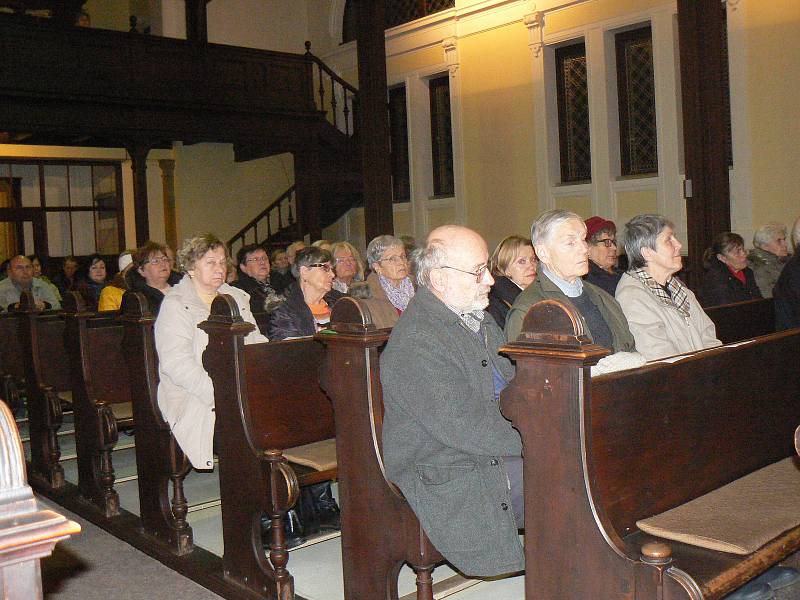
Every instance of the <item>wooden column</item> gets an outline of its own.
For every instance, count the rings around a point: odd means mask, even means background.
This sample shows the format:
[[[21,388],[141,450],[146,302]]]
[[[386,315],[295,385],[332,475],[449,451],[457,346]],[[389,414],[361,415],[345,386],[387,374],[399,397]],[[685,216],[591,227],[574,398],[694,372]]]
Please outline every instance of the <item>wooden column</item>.
[[[390,149],[390,133],[388,117],[385,37],[385,0],[356,0],[357,24],[357,48],[359,83],[359,138],[362,161],[364,208],[365,212],[365,232],[367,242],[379,234],[393,234],[393,218]]]
[[[319,149],[316,141],[312,141],[307,148],[299,152],[294,153],[295,167],[295,177],[297,212],[297,217],[300,224],[300,231],[306,231],[310,237],[312,242],[322,237],[320,222],[321,193],[319,171]]]
[[[702,272],[702,253],[711,243],[713,235],[731,229],[729,176],[726,155],[725,82],[723,78],[723,67],[726,56],[724,47],[725,5],[717,0],[678,0],[679,47],[680,57],[684,143],[684,163],[687,182],[686,198],[689,251],[690,284],[696,285]]]
[[[162,176],[162,188],[164,219],[165,235],[165,243],[174,249],[177,248],[177,235],[176,212],[174,186],[174,175],[175,161],[170,159],[167,159],[158,161]]]
[[[199,44],[206,44],[208,41],[207,24],[207,3],[211,0],[185,0],[186,34],[186,39],[191,42]]]
[[[146,159],[150,149],[148,145],[137,142],[128,147],[128,151],[131,158],[131,166],[133,174],[134,204],[136,239],[137,246],[142,246],[149,238],[149,234],[148,197],[146,171],[147,167]]]

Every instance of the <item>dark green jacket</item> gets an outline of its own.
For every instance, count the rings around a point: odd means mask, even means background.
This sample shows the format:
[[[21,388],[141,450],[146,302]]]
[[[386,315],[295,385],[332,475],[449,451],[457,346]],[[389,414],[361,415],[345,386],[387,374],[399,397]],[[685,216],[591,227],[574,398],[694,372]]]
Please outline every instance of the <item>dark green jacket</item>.
[[[583,281],[583,288],[594,305],[598,308],[613,336],[613,352],[632,352],[636,350],[634,339],[630,331],[627,320],[619,304],[612,296],[593,284]],[[505,331],[506,336],[509,341],[514,341],[519,335],[523,321],[528,311],[535,303],[545,299],[553,299],[563,302],[569,302],[569,298],[562,292],[560,288],[540,271],[533,283],[517,297],[507,317]],[[585,331],[591,333],[583,317]]]
[[[380,361],[385,411],[383,427],[383,453],[388,478],[399,486],[433,544],[456,568],[468,575],[492,576],[524,569],[524,558],[510,504],[507,476],[503,467],[502,456],[521,456],[520,436],[501,414],[494,393],[492,364],[508,382],[514,377],[514,366],[505,358],[496,353],[506,339],[490,315],[485,316],[479,335],[469,330],[456,315],[426,288],[420,288],[393,330]]]

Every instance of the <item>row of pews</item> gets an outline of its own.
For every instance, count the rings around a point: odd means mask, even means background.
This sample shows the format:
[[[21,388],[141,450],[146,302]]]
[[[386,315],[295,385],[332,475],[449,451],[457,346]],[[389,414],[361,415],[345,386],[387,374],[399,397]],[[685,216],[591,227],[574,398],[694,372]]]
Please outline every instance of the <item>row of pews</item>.
[[[223,295],[215,300],[209,320],[201,326],[210,336],[203,362],[214,382],[220,441],[218,466],[224,552],[219,557],[194,544],[184,481],[191,468],[157,409],[156,394],[158,379],[152,317],[143,296],[128,293],[121,314],[86,313],[77,298],[69,298],[62,313],[36,313],[24,297],[20,313],[0,316],[0,332],[10,342],[0,353],[4,390],[26,390],[30,427],[30,477],[36,489],[226,598],[295,598],[291,561],[283,540],[283,517],[298,497],[299,485],[338,476],[342,521],[342,558],[345,599],[398,598],[397,575],[404,562],[414,567],[418,599],[431,600],[443,585],[464,585],[463,578],[434,585],[431,574],[442,558],[426,537],[398,490],[383,478],[381,454],[382,408],[378,356],[390,333],[372,326],[367,302],[345,299],[335,306],[332,332],[305,339],[245,346],[243,341],[252,326],[240,319],[235,304]],[[799,421],[795,351],[800,333],[773,334],[758,341],[590,380],[587,368],[602,356],[602,350],[589,344],[567,309],[553,307],[526,322],[525,339],[506,348],[518,361],[518,377],[502,398],[503,411],[521,431],[527,454],[550,458],[525,463],[526,481],[548,481],[526,495],[526,598],[719,598],[797,549],[800,530],[772,545],[769,552],[739,560],[679,544],[656,545],[635,527],[635,521],[683,503],[791,454],[791,435]],[[770,300],[708,310],[727,343],[772,331]],[[121,427],[134,427],[140,516],[119,508],[113,461]],[[63,421],[62,400],[66,395],[73,404],[78,463],[78,487],[64,481],[58,434]],[[319,471],[289,460],[295,448],[322,443],[336,436],[337,466]],[[717,430],[734,437],[710,462],[698,458],[716,446]],[[781,387],[780,398],[771,405],[751,392],[769,386]],[[270,550],[265,554],[261,538],[261,513],[270,521]],[[757,364],[773,351],[784,357],[769,370]],[[715,431],[699,426],[708,411]],[[552,424],[543,437],[540,423]]]

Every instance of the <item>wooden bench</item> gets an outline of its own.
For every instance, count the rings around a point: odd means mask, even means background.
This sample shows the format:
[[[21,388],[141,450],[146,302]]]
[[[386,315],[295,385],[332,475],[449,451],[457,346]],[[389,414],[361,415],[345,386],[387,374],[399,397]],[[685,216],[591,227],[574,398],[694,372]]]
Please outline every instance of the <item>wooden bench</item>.
[[[1,384],[0,391],[1,397],[16,411],[21,405],[24,394],[25,380],[25,370],[23,356],[23,352],[18,333],[18,313],[12,312],[10,313],[0,313],[0,338],[3,342],[0,346],[0,378]]]
[[[183,482],[192,467],[172,435],[169,426],[163,418],[157,404],[158,364],[154,335],[155,318],[144,295],[137,292],[126,292],[122,300],[121,315],[123,331],[121,346],[128,373],[135,426],[137,468],[141,525],[145,533],[172,553],[181,556],[191,553],[194,548],[192,530],[186,519],[188,504],[184,493]],[[169,496],[170,483],[174,489],[171,502]]]
[[[32,294],[24,291],[21,295],[17,321],[19,339],[23,352],[25,370],[26,394],[30,433],[31,463],[30,479],[55,490],[64,486],[64,471],[59,462],[61,453],[57,434],[63,421],[62,400],[58,394],[67,395],[71,390],[71,378],[64,345],[64,317],[60,311],[50,311],[40,312],[36,309]]]
[[[751,554],[742,556],[671,541],[650,537],[637,528],[636,522],[683,504],[794,454],[793,433],[800,420],[800,331],[777,333],[744,344],[700,352],[673,362],[657,362],[638,369],[590,378],[589,367],[609,351],[589,343],[573,310],[552,300],[534,305],[524,320],[521,338],[502,349],[517,362],[517,375],[501,397],[501,409],[521,433],[525,457],[526,598],[662,599],[714,600],[721,598],[800,548],[800,527],[791,528]]]
[[[775,324],[774,303],[772,298],[765,298],[705,308],[705,312],[714,323],[716,328],[717,337],[725,344],[736,342],[768,334],[775,332]]]
[[[68,292],[63,301],[65,324],[65,345],[70,362],[78,470],[78,486],[82,495],[96,505],[107,518],[119,515],[119,497],[114,488],[115,477],[111,455],[118,441],[118,428],[133,426],[132,399],[129,373],[122,347],[123,329],[117,312],[96,313],[85,310],[81,296],[75,292]]]
[[[336,465],[321,470],[294,463],[290,466],[284,454],[298,453],[298,448],[332,439],[335,433],[332,405],[319,387],[318,374],[323,355],[323,346],[311,338],[244,345],[244,338],[254,327],[241,319],[235,301],[227,295],[220,295],[213,301],[210,319],[199,326],[210,335],[203,359],[204,365],[214,384],[218,439],[218,452],[223,524],[224,554],[223,560],[226,576],[255,591],[269,590],[281,599],[293,595],[293,580],[287,568],[288,555],[284,541],[283,522],[286,512],[297,500],[300,486],[325,481],[337,477]],[[261,536],[261,513],[266,513],[271,518],[271,537],[269,562],[265,559]]]
[[[391,333],[390,329],[378,329],[373,325],[368,301],[344,298],[334,305],[331,318],[331,333],[320,333],[315,337],[327,346],[324,362],[320,371],[320,383],[332,400],[336,417],[336,435],[339,472],[339,495],[342,513],[342,554],[345,598],[349,600],[370,600],[374,598],[398,598],[397,578],[403,563],[408,563],[416,573],[417,600],[432,600],[434,593],[475,583],[458,575],[433,585],[431,572],[444,559],[431,543],[399,489],[386,479],[382,460],[382,437],[383,403],[380,379],[379,353]]]

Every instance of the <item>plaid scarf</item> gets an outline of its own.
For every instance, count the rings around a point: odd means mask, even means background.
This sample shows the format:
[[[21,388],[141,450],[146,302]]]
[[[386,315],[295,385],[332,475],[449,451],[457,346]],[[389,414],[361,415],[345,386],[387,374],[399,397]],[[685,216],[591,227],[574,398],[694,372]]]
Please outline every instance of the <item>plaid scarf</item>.
[[[680,313],[688,325],[690,317],[690,303],[684,286],[678,278],[670,277],[666,283],[669,293],[659,284],[642,268],[629,270],[628,274],[642,282],[645,286],[662,304],[675,309]]]

